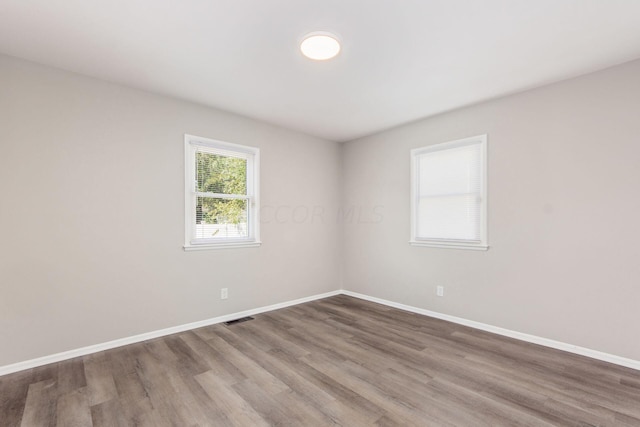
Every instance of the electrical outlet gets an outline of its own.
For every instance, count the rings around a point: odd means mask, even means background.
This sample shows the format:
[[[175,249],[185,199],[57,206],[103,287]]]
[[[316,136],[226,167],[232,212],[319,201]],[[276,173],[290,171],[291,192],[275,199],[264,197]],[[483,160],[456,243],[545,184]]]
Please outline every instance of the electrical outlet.
[[[228,288],[222,288],[221,291],[220,298],[223,300],[228,298]]]
[[[436,292],[437,294],[437,296],[442,297],[444,296],[444,286],[437,286]]]

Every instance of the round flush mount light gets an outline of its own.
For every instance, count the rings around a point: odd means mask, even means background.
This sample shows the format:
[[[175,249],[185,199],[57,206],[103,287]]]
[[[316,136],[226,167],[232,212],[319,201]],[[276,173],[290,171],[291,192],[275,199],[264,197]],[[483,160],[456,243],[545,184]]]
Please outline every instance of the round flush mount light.
[[[325,60],[333,58],[340,52],[341,48],[340,43],[337,36],[331,33],[325,32],[314,32],[306,35],[300,45],[301,52],[307,57],[314,60]]]

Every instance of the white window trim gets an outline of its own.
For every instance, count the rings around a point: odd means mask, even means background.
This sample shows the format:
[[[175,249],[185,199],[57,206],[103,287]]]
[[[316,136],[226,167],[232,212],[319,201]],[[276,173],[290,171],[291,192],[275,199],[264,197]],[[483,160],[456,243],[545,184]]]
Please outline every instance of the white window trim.
[[[411,213],[411,233],[409,243],[414,246],[421,246],[425,247],[454,249],[475,250],[485,251],[489,249],[488,243],[487,220],[487,196],[488,192],[487,187],[487,136],[486,134],[415,149],[411,150],[411,197],[410,205]],[[481,208],[480,237],[480,241],[467,241],[424,239],[417,237],[417,226],[416,222],[418,205],[418,160],[420,154],[480,143],[482,159],[481,192],[482,203]]]
[[[185,242],[183,247],[185,251],[194,251],[252,247],[261,246],[259,224],[259,209],[260,205],[259,196],[260,152],[258,148],[241,145],[185,134],[185,231]],[[245,154],[251,156],[253,167],[247,167],[247,190],[252,189],[249,199],[250,206],[248,219],[249,237],[241,239],[228,239],[217,241],[209,239],[201,239],[197,241],[193,239],[195,222],[195,204],[194,200],[195,194],[195,146],[202,146],[214,148],[218,150],[228,150],[230,155]]]

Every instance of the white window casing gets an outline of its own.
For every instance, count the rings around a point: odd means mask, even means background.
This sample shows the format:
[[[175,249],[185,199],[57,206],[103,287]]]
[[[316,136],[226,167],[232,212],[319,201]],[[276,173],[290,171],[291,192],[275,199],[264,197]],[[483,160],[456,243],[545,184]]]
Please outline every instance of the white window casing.
[[[411,150],[411,228],[410,245],[457,249],[487,250],[487,135],[472,137]]]
[[[255,247],[261,244],[259,236],[259,149],[257,148],[190,135],[185,135],[185,240],[184,247],[185,251],[247,247]]]

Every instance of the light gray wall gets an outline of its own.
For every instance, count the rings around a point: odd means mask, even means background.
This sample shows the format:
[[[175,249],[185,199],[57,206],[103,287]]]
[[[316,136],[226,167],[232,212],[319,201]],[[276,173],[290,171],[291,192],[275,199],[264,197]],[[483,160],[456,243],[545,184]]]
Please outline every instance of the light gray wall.
[[[345,289],[640,360],[638,302],[640,298],[638,251],[640,199],[640,62],[449,113],[340,146],[228,113],[0,56],[0,366],[106,341],[337,289],[341,281]],[[184,132],[262,148],[262,248],[183,253],[183,136]],[[489,252],[409,247],[409,149],[482,133],[489,134]],[[219,301],[219,288],[229,287],[230,300]],[[435,298],[435,285],[445,285],[445,298]]]
[[[0,56],[0,302],[0,366],[123,337],[339,289],[339,230],[335,218],[339,200],[339,145],[224,112]],[[185,253],[182,248],[184,240],[184,132],[261,148],[261,192],[263,211],[262,247]],[[229,300],[220,301],[220,287],[229,287]]]
[[[640,260],[640,60],[619,67],[434,117],[348,143],[343,147],[344,207],[365,211],[364,222],[354,219],[345,223],[343,287],[348,290],[622,356],[640,361]],[[481,252],[409,246],[409,149],[487,133],[489,141],[489,252]],[[436,285],[445,285],[445,298],[435,297]],[[381,217],[371,214],[376,206]]]

